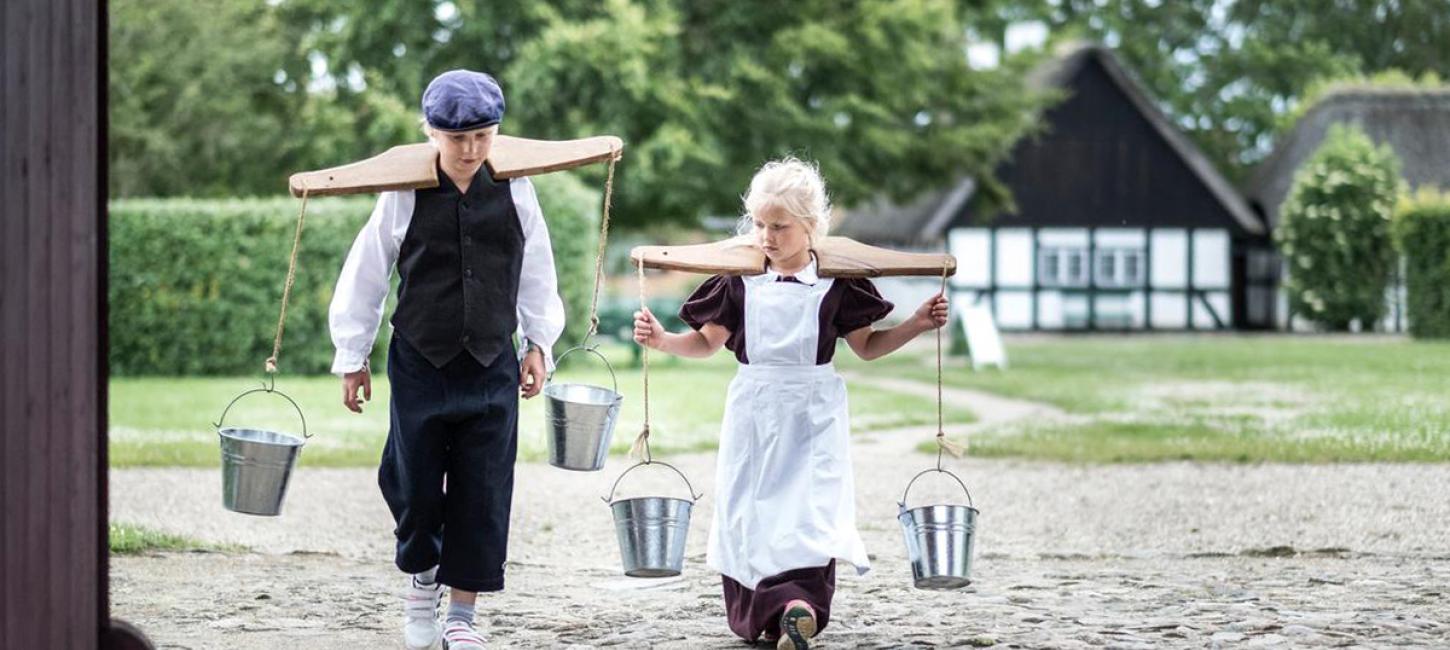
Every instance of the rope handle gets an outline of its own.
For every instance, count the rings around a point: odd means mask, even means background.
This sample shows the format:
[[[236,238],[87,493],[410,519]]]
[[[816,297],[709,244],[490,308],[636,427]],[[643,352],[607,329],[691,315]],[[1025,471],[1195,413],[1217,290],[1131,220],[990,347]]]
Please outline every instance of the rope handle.
[[[600,235],[596,256],[595,275],[589,320],[589,327],[584,338],[585,343],[597,333],[599,324],[598,311],[598,302],[603,279],[603,265],[609,229],[615,167],[620,155],[611,147],[604,193]]]
[[[645,463],[652,462],[652,455],[649,444],[650,430],[649,385],[649,346],[641,345],[643,396],[643,428],[632,445],[629,454],[631,458],[642,458]],[[644,268],[644,260],[642,256],[637,267],[638,275],[638,283],[640,302],[642,310],[646,309],[646,290]]]
[[[937,394],[936,405],[938,430],[936,434],[936,441],[938,446],[937,463],[936,471],[942,471],[943,452],[947,453],[956,458],[960,458],[966,453],[966,447],[948,440],[944,430],[943,403],[943,358],[942,331],[946,326],[935,327],[936,343],[936,382]],[[945,297],[947,289],[947,281],[950,268],[950,262],[944,262],[942,273],[940,296]]]
[[[301,204],[290,257],[288,272],[286,277],[272,353],[265,361],[264,366],[265,372],[270,375],[277,372],[288,304],[295,277],[300,241],[302,235],[309,192],[304,182],[302,186]]]

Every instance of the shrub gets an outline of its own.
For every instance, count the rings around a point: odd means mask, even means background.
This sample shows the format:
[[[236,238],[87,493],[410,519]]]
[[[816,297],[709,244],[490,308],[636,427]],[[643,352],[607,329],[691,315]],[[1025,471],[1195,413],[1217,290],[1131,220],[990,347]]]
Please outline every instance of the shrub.
[[[1413,336],[1424,338],[1450,338],[1450,193],[1440,193],[1430,190],[1423,190],[1415,195],[1405,197],[1398,208],[1394,228],[1398,244],[1405,260],[1406,299],[1410,331]]]
[[[1285,284],[1292,310],[1331,330],[1346,331],[1355,320],[1368,330],[1378,323],[1386,308],[1385,291],[1395,259],[1389,226],[1400,184],[1398,159],[1388,147],[1376,147],[1364,133],[1351,127],[1334,126],[1321,147],[1295,176],[1294,184],[1280,212],[1283,217],[1275,236],[1290,269]]]
[[[205,375],[258,373],[270,355],[299,205],[291,198],[219,200],[145,199],[112,201],[109,224],[109,362],[112,375]],[[327,325],[327,310],[342,261],[370,211],[372,196],[310,200],[280,360],[285,373],[324,373],[330,370],[333,349]],[[535,179],[550,232],[569,322],[561,346],[582,335],[587,319],[599,209],[599,194],[570,176],[557,174]],[[390,297],[378,338],[386,342],[394,297]],[[382,369],[386,345],[376,345],[373,362]]]

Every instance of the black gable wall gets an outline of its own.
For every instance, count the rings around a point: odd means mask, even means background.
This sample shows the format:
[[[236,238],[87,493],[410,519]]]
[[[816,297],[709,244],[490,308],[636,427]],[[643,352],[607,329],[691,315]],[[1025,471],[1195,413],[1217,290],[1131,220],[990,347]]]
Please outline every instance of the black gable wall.
[[[1007,162],[998,170],[999,178],[1010,188],[1018,207],[1018,213],[1000,215],[986,224],[1002,227],[1026,226],[1095,227],[1171,227],[1228,228],[1235,235],[1243,234],[1239,225],[1110,76],[1097,56],[1088,56],[1063,90],[1069,95],[1045,113],[1046,129],[1040,136],[1019,142]],[[983,224],[971,215],[962,215],[954,225]]]

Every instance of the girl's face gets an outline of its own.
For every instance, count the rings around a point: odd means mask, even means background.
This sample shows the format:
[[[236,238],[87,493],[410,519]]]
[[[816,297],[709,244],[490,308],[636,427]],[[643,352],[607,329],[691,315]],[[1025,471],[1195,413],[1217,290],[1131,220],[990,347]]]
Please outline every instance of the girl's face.
[[[476,173],[478,169],[488,158],[498,126],[494,125],[487,127],[467,131],[451,132],[433,130],[432,135],[440,154],[440,161],[444,169],[470,176]]]
[[[774,204],[767,204],[752,215],[753,233],[757,243],[772,264],[797,262],[809,254],[810,244],[810,232],[804,223],[781,207]]]

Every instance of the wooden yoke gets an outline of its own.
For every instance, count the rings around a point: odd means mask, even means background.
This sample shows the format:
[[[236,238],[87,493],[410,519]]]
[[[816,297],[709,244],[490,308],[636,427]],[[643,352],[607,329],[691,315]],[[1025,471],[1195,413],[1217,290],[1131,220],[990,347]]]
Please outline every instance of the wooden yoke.
[[[437,187],[440,183],[437,173],[438,151],[428,142],[393,147],[379,155],[360,161],[336,167],[293,174],[289,179],[289,189],[294,196],[301,197],[305,186],[312,197],[428,188]],[[492,175],[499,180],[548,173],[619,158],[623,149],[622,139],[612,136],[601,136],[565,141],[538,140],[502,135],[496,135],[487,164]]]
[[[907,253],[867,245],[845,237],[826,237],[816,248],[819,274],[825,277],[862,278],[897,276],[942,276],[944,269],[948,275],[955,275],[957,261],[950,254]],[[678,246],[639,246],[631,249],[631,260],[638,265],[642,259],[646,268],[681,271],[701,274],[752,275],[764,272],[766,265],[765,255],[748,235],[706,244]]]

